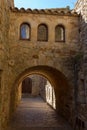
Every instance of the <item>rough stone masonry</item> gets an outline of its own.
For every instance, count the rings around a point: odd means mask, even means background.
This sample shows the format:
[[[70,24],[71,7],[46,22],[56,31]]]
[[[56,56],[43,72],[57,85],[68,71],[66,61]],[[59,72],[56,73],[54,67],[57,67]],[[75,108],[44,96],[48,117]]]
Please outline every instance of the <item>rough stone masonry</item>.
[[[68,8],[44,9],[39,10],[37,9],[32,10],[30,9],[25,9],[23,8],[19,9],[14,6],[14,0],[5,0],[0,2],[0,60],[0,130],[3,130],[9,120],[14,112],[19,102],[19,84],[28,76],[33,74],[37,74],[42,75],[49,80],[54,88],[56,99],[56,107],[57,105],[56,111],[61,115],[65,117],[68,121],[74,128],[80,128],[86,130],[87,128],[87,60],[86,62],[87,56],[87,0],[78,0],[73,10],[71,10],[67,7]]]

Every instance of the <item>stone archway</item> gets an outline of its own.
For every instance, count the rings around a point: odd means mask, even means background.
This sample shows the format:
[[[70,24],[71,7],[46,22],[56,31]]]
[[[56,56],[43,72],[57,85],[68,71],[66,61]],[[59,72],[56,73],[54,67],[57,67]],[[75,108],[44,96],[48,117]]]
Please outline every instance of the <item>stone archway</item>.
[[[10,103],[11,107],[10,105],[11,110],[10,110],[12,114],[13,110],[14,112],[18,104],[18,100],[19,101],[17,94],[18,96],[18,87],[21,82],[28,76],[34,74],[42,75],[44,77],[49,81],[54,88],[56,99],[56,111],[60,114],[64,116],[66,118],[70,117],[70,106],[69,101],[71,93],[70,87],[66,78],[61,72],[54,68],[47,66],[36,66],[29,68],[20,73],[16,79],[14,83],[14,85],[11,91],[11,105]]]

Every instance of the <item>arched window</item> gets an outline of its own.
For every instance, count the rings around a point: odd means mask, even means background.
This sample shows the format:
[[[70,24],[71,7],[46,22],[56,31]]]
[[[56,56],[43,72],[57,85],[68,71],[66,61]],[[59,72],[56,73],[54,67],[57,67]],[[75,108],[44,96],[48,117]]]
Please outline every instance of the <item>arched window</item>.
[[[30,40],[30,25],[26,23],[22,23],[24,24],[21,24],[20,29],[20,38],[25,40],[27,40],[25,39]]]
[[[45,24],[41,24],[38,26],[37,39],[39,41],[48,41],[48,28]]]
[[[61,41],[63,41],[64,43],[65,39],[65,28],[61,25],[57,25],[55,29],[55,40],[56,42]]]

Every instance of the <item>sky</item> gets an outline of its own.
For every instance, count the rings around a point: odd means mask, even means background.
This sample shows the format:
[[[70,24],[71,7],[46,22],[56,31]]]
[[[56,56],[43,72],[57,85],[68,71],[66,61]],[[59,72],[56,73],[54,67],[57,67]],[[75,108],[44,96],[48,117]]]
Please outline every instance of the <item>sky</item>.
[[[74,8],[74,6],[77,0],[14,0],[15,2],[15,7],[22,8],[20,7],[35,9],[35,8],[39,9],[52,8],[60,8],[68,6],[70,6],[70,9]]]

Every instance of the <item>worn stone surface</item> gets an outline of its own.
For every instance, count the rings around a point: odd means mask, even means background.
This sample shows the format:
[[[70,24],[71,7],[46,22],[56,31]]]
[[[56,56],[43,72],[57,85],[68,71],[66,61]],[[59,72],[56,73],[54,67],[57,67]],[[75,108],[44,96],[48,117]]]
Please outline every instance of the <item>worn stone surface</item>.
[[[23,98],[12,120],[8,126],[9,127],[5,129],[8,130],[13,130],[28,129],[35,130],[37,129],[44,130],[42,129],[47,130],[45,129],[50,130],[65,130],[70,129],[68,130],[73,130],[70,126],[61,116],[57,115],[55,111],[47,105],[47,103],[42,100],[41,97],[36,97],[32,98]]]
[[[80,13],[80,22],[79,26],[80,25],[79,29],[80,37],[80,42],[82,50],[83,54],[82,52],[81,63],[79,73],[78,78],[79,76],[78,81],[78,98],[77,96],[78,100],[78,118],[85,123],[85,129],[87,129],[87,109],[86,111],[87,107],[87,81],[86,83],[87,79],[87,67],[86,62],[87,52],[86,54],[87,50],[86,52],[87,48],[87,34],[86,36],[87,32],[87,0],[78,0],[75,7],[75,12],[76,10],[79,15]]]

